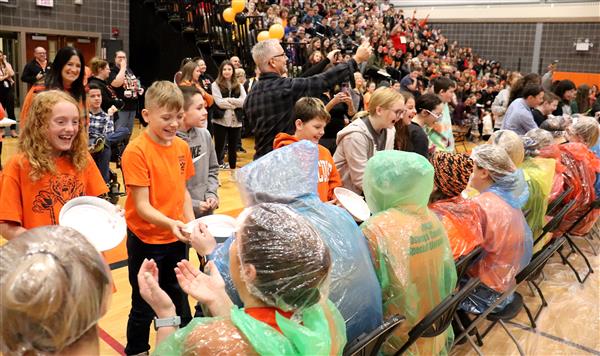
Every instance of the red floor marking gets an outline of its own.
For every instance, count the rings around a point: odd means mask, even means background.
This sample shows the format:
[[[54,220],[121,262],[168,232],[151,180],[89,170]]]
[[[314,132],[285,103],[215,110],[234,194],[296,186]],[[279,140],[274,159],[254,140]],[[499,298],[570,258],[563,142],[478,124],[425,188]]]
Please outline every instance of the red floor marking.
[[[124,346],[105,331],[101,328],[98,326],[99,335],[101,339],[111,347],[118,353],[121,355],[125,355],[124,348]]]

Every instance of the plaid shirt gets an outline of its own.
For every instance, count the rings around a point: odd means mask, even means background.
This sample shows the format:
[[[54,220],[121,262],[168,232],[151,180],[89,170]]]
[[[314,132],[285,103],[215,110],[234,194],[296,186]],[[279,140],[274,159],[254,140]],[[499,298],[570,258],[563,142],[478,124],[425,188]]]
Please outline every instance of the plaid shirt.
[[[244,110],[247,120],[255,129],[255,146],[256,152],[254,158],[255,160],[273,150],[273,142],[277,133],[285,132],[293,135],[294,123],[292,116],[293,109],[297,100],[303,97],[317,97],[325,91],[346,80],[350,81],[353,74],[357,69],[357,63],[352,59],[346,63],[339,64],[327,71],[307,78],[284,78],[275,73],[271,72],[261,74],[259,80],[247,96],[244,105]]]
[[[114,132],[114,124],[112,118],[108,114],[101,110],[101,111],[95,114],[90,112],[89,137],[90,141],[99,137],[105,137],[110,134]]]

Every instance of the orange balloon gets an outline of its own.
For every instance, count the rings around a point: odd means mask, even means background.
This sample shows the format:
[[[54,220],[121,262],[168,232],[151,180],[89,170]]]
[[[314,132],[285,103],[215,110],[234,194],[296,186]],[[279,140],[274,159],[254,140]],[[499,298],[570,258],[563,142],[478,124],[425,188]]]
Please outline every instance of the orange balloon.
[[[231,4],[231,7],[236,14],[242,12],[244,9],[246,5],[245,0],[233,0]]]
[[[257,41],[260,42],[270,39],[269,32],[267,31],[261,31],[257,36]]]
[[[273,24],[269,29],[269,37],[272,39],[277,39],[279,40],[283,38],[284,36],[284,29],[282,25],[277,23],[275,24]]]
[[[223,18],[226,22],[233,23],[235,19],[235,13],[232,8],[226,8],[223,12]]]

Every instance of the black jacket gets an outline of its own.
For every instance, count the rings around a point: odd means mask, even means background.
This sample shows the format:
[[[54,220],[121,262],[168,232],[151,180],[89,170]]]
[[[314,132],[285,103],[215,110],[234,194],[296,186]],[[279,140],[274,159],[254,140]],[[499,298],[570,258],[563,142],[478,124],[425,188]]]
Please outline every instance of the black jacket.
[[[46,72],[51,68],[51,62],[47,61],[46,68],[42,68],[34,58],[31,62],[27,63],[23,70],[21,77],[22,81],[31,85],[35,84],[37,81],[36,77],[41,71]]]

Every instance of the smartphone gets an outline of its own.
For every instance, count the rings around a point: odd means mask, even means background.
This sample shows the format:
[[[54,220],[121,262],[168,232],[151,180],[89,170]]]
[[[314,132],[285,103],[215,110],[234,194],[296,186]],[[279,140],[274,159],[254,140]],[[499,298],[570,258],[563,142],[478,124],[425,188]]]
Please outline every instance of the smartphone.
[[[346,93],[344,94],[348,94],[349,89],[350,85],[348,82],[343,82],[341,85],[341,92]]]

